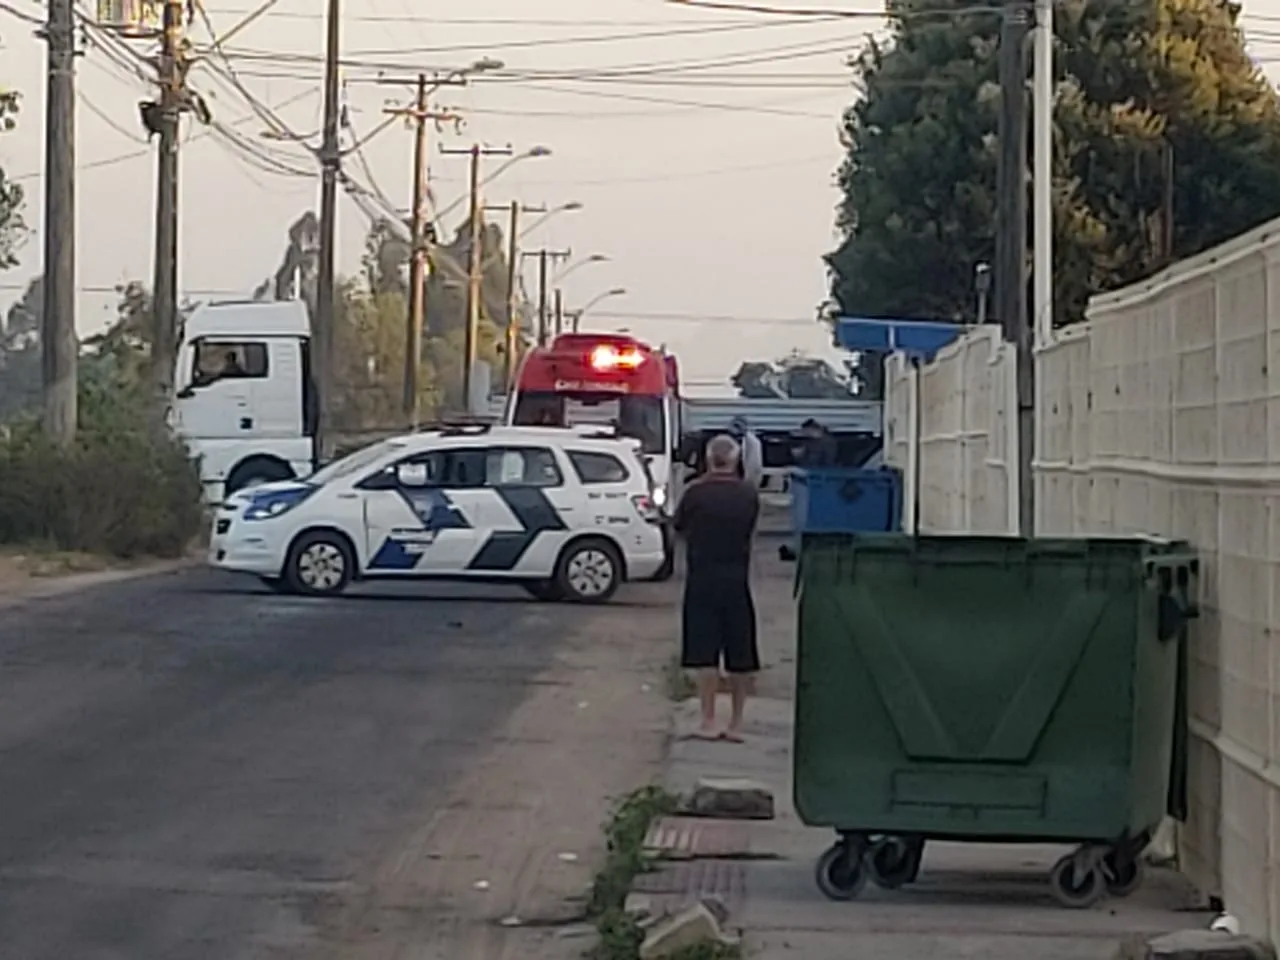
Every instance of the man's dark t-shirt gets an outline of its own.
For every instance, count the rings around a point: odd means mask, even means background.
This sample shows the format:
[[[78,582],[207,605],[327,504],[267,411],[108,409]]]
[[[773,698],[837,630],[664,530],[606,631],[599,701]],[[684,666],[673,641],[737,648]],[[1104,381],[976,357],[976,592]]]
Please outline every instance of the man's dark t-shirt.
[[[691,579],[705,574],[747,577],[749,572],[753,536],[759,513],[759,495],[751,484],[736,478],[708,478],[693,482],[685,491],[679,502],[674,519],[674,528],[686,538],[688,574]]]

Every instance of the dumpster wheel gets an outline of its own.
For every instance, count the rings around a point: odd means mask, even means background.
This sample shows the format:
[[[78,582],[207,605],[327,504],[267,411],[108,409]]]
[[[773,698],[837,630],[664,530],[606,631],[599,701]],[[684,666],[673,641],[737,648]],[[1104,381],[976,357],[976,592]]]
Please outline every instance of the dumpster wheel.
[[[1129,896],[1140,887],[1144,879],[1143,864],[1141,858],[1130,855],[1122,858],[1119,851],[1113,849],[1105,856],[1103,863],[1108,893],[1113,896],[1121,898]]]
[[[817,885],[823,894],[832,900],[846,901],[855,899],[865,887],[868,879],[868,872],[863,856],[867,845],[862,838],[842,838],[824,852],[817,862],[815,873]]]
[[[866,858],[872,880],[883,889],[894,890],[914,882],[918,876],[923,853],[924,841],[917,838],[890,837],[882,837],[872,845]]]
[[[1083,862],[1079,854],[1069,854],[1058,861],[1051,870],[1049,878],[1053,895],[1063,906],[1079,909],[1094,906],[1107,892],[1108,886],[1105,871],[1100,863],[1090,864]]]

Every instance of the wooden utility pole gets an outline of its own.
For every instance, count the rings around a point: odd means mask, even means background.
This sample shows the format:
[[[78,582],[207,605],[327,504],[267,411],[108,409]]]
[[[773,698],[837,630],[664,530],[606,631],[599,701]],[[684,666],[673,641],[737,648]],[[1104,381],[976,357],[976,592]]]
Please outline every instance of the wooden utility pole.
[[[466,82],[459,78],[431,79],[424,73],[416,77],[416,95],[413,106],[406,108],[390,108],[384,112],[409,118],[415,129],[414,160],[414,183],[411,216],[411,231],[412,245],[410,263],[409,298],[406,328],[402,402],[404,413],[412,429],[417,429],[420,420],[419,379],[422,347],[421,343],[426,311],[426,279],[432,239],[429,235],[427,122],[461,121],[459,115],[449,111],[431,111],[427,97],[438,87],[447,83],[461,84]]]
[[[184,0],[164,0],[159,62],[159,101],[144,105],[144,124],[159,137],[157,169],[153,267],[153,321],[151,355],[152,375],[158,401],[162,407],[167,405],[173,392],[173,373],[177,350],[178,289],[179,138],[181,114],[186,105],[185,84],[188,66],[184,46]]]
[[[504,333],[504,389],[509,392],[513,382],[519,334],[520,308],[519,270],[521,255],[519,250],[520,218],[522,214],[549,212],[545,206],[532,206],[513,201],[506,207],[483,207],[487,211],[505,211],[509,212],[507,263],[507,321]]]
[[[340,0],[328,0],[326,18],[326,44],[323,91],[322,143],[320,151],[321,175],[320,215],[315,314],[313,318],[314,369],[318,396],[318,430],[315,438],[316,456],[323,463],[333,454],[333,416],[336,387],[334,339],[337,186],[341,163],[339,136],[339,68],[341,28]]]
[[[1034,534],[1034,479],[1031,471],[1034,458],[1034,360],[1027,308],[1026,242],[1027,220],[1027,125],[1028,103],[1026,45],[1031,26],[1031,9],[1026,0],[1005,0],[999,51],[999,75],[1001,95],[998,170],[998,217],[994,271],[996,311],[1006,340],[1016,346],[1017,356],[1019,534],[1027,538]]]
[[[470,234],[468,254],[468,278],[466,302],[466,320],[462,377],[462,403],[465,412],[472,413],[472,388],[477,352],[478,329],[482,306],[483,235],[484,225],[483,206],[480,195],[480,162],[484,156],[512,156],[512,148],[487,148],[476,143],[467,151],[443,150],[444,154],[466,152],[470,156],[468,225]]]
[[[557,287],[554,291],[554,330],[557,337],[564,333],[563,326],[564,317],[563,304],[563,292],[561,288]]]
[[[548,278],[549,268],[552,263],[566,259],[571,256],[571,249],[554,250],[544,248],[533,253],[539,260],[538,299],[539,303],[537,339],[538,346],[545,346],[550,332],[550,322],[548,296]]]
[[[51,441],[62,446],[73,442],[77,424],[77,366],[75,238],[75,41],[74,0],[49,0],[45,37],[48,46],[47,65],[44,259],[41,335],[44,431]]]

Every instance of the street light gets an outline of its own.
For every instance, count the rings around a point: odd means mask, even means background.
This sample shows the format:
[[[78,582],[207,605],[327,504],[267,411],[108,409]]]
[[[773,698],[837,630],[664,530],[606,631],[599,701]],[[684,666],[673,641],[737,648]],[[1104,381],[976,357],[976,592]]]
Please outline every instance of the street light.
[[[526,159],[532,159],[550,156],[552,152],[549,147],[542,145],[536,145],[513,156],[480,181],[480,186],[487,185],[514,165]],[[463,194],[443,209],[436,212],[435,216],[437,220],[447,215],[469,200],[469,195]]]
[[[552,283],[560,283],[570,274],[584,266],[599,263],[607,262],[611,259],[605,254],[595,253],[582,258],[568,265],[562,270],[556,273],[552,279]]]
[[[583,209],[584,205],[581,201],[569,201],[551,209],[535,220],[520,233],[521,240],[530,233],[546,223],[550,219],[559,214],[570,212],[577,212]]]
[[[619,287],[602,292],[590,300],[581,308],[571,314],[572,324],[571,331],[577,334],[582,317],[595,306],[604,300],[609,298],[627,295],[627,289]]]

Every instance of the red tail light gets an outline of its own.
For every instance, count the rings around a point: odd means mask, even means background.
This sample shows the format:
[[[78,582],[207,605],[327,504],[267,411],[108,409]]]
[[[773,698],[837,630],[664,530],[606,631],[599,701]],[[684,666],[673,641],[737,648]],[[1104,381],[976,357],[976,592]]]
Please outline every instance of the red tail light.
[[[635,369],[643,363],[644,357],[642,353],[633,349],[625,349],[621,350],[609,344],[603,344],[594,348],[590,355],[590,364],[596,371],[608,371],[620,369]]]
[[[661,521],[661,512],[651,496],[643,495],[635,495],[631,498],[634,506],[637,512],[646,522],[657,523]]]

